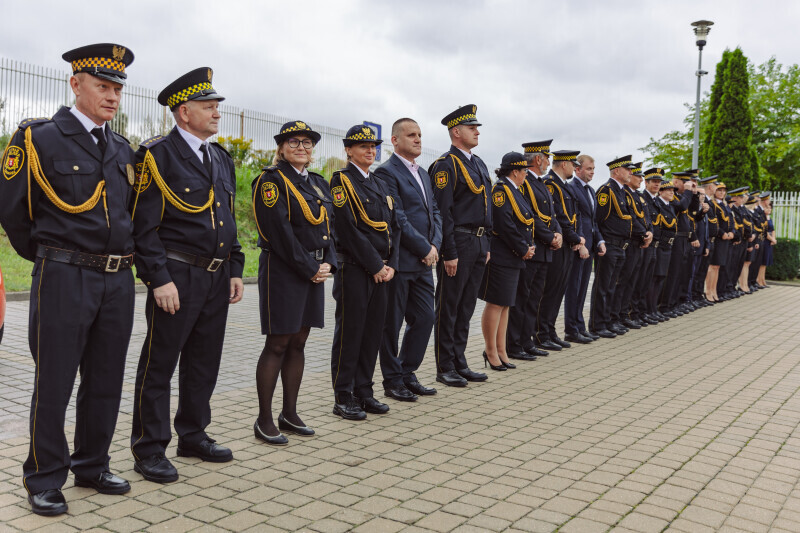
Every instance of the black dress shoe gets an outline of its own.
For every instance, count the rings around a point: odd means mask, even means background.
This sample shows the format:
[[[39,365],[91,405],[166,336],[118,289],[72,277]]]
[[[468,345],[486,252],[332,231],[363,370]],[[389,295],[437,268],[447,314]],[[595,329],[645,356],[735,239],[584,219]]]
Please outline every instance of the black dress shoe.
[[[608,327],[608,330],[616,334],[617,335],[624,335],[628,330],[624,328],[618,327],[614,327],[616,326],[612,324],[612,325]]]
[[[642,326],[636,321],[632,319],[624,319],[621,321],[621,325],[627,328],[632,329],[641,329]]]
[[[404,383],[407,389],[413,393],[420,396],[428,396],[435,395],[438,391],[434,388],[424,387],[419,381],[415,380],[404,381]]]
[[[548,339],[543,342],[542,341],[539,345],[542,349],[554,351],[560,351],[562,350],[562,346]]]
[[[533,355],[539,357],[547,357],[550,353],[546,351],[537,346],[533,345],[525,349],[525,352],[530,355]]]
[[[458,375],[470,382],[483,382],[487,380],[488,376],[483,373],[473,371],[467,367],[463,369],[458,369],[454,370],[458,373]]]
[[[618,335],[617,334],[607,329],[604,329],[600,330],[595,330],[594,332],[598,337],[605,338],[614,338]]]
[[[515,369],[517,368],[516,365],[509,362],[506,362],[501,360],[501,365],[505,366],[508,369]]]
[[[588,337],[594,340],[599,340],[600,336],[586,330],[582,330],[584,331],[580,331],[580,334],[586,337]]]
[[[356,398],[360,405],[361,409],[367,413],[378,414],[384,414],[388,413],[390,409],[389,406],[377,400],[373,397],[369,397],[365,398]]]
[[[445,372],[441,373],[437,373],[436,377],[436,381],[452,387],[466,387],[468,383],[466,379],[460,376],[455,370]]]
[[[564,348],[569,348],[571,347],[570,343],[561,339],[557,336],[553,336],[552,338],[551,336],[551,341],[559,345]]]
[[[130,491],[130,484],[125,480],[107,471],[101,473],[96,477],[92,479],[81,479],[76,476],[75,481],[75,486],[92,488],[102,494],[118,495],[126,493]]]
[[[565,338],[566,341],[578,343],[583,344],[587,344],[593,342],[593,338],[585,336],[579,333],[573,334],[565,334]]]
[[[409,390],[403,385],[396,386],[385,388],[384,393],[386,397],[389,397],[399,401],[412,402],[416,401],[418,397]]]
[[[315,435],[315,431],[311,428],[307,426],[297,426],[293,424],[286,420],[282,413],[280,413],[278,419],[278,427],[280,430],[289,432],[299,436],[311,436]]]
[[[230,449],[217,444],[215,440],[207,437],[197,444],[183,442],[179,440],[176,453],[178,457],[195,457],[205,461],[219,463],[228,462],[233,460],[233,455]]]
[[[148,481],[159,483],[167,483],[177,481],[178,477],[178,473],[176,469],[162,452],[135,461],[134,466],[134,470],[142,475]]]
[[[266,434],[260,427],[257,419],[254,425],[254,434],[256,438],[261,440],[271,445],[279,446],[283,446],[288,445],[289,440],[286,436],[279,432],[279,434],[275,436],[271,436]]]
[[[50,489],[43,491],[28,495],[28,500],[31,505],[32,512],[38,515],[45,516],[53,516],[63,514],[67,512],[68,508],[66,501],[60,489]]]
[[[537,357],[526,352],[508,352],[507,354],[509,358],[519,360],[529,361],[533,361],[537,360]]]
[[[367,418],[366,413],[356,401],[352,393],[346,392],[335,393],[335,403],[332,413],[343,418],[342,419],[359,421]]]

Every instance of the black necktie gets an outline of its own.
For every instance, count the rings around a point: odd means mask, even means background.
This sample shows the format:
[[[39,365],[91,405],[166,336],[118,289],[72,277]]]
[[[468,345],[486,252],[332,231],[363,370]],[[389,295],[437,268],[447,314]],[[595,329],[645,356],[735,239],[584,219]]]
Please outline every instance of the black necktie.
[[[212,165],[209,152],[208,154],[208,148],[207,144],[201,144],[200,150],[202,151],[203,155],[203,164],[207,171],[209,176],[212,176]]]
[[[594,212],[595,207],[594,206],[594,202],[592,196],[590,192],[590,186],[586,185],[584,187],[585,191],[585,195],[586,194],[591,207],[591,211]]]
[[[92,129],[91,133],[97,140],[97,145],[103,155],[104,155],[107,144],[103,128],[101,127],[97,127]]]

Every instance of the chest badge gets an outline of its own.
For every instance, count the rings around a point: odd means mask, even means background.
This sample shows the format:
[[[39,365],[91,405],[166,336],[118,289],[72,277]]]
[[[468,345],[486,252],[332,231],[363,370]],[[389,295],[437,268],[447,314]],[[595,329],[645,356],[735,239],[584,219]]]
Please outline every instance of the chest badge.
[[[393,197],[387,195],[386,198],[388,206],[390,210],[393,210]]]
[[[133,186],[135,182],[135,174],[133,166],[131,164],[127,164],[126,167],[127,179],[130,186]]]

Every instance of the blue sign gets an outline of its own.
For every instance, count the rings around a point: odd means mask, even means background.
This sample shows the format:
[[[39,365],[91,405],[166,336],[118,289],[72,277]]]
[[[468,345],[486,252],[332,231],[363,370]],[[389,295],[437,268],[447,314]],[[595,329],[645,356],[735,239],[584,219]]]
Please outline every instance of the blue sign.
[[[374,130],[377,139],[382,139],[382,128],[380,124],[364,121],[363,124],[369,127]],[[375,162],[381,161],[381,148],[382,147],[378,146],[376,152]]]

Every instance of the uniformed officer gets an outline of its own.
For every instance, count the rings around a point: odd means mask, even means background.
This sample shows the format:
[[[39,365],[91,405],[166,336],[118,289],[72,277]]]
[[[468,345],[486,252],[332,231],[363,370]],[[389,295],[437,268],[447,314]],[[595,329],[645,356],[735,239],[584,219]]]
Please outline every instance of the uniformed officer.
[[[656,263],[653,274],[653,284],[648,295],[648,308],[651,314],[661,321],[665,321],[679,316],[669,310],[659,310],[658,301],[663,291],[663,285],[670,267],[672,250],[676,237],[678,224],[673,202],[675,187],[673,182],[663,179],[659,187],[659,198],[654,203],[659,213],[654,224],[658,229],[658,244],[656,258]],[[663,169],[657,169],[660,173],[663,177]]]
[[[692,296],[692,287],[694,278],[699,267],[702,256],[705,252],[707,244],[706,225],[705,220],[709,207],[705,202],[705,197],[699,185],[699,175],[700,169],[690,169],[685,171],[692,182],[693,193],[697,198],[696,208],[688,212],[691,231],[693,237],[690,241],[690,247],[685,276],[681,281],[678,297],[678,303],[689,312],[699,309],[701,305],[695,305]]]
[[[553,164],[550,171],[543,181],[552,196],[556,217],[562,230],[565,243],[569,248],[563,246],[553,251],[552,261],[549,265],[538,313],[535,340],[538,347],[543,350],[559,350],[570,347],[570,343],[559,338],[555,328],[555,322],[565,294],[567,281],[575,258],[576,251],[583,260],[589,258],[589,252],[585,245],[586,240],[582,233],[576,202],[572,192],[572,188],[567,186],[567,180],[573,176],[578,151],[561,150],[553,152]]]
[[[203,66],[182,75],[159,93],[158,102],[172,111],[176,125],[168,135],[154,137],[142,143],[137,154],[139,174],[133,217],[137,252],[137,274],[149,288],[145,311],[148,329],[141,351],[136,377],[131,444],[135,470],[149,481],[165,483],[177,480],[178,472],[164,455],[172,435],[170,427],[170,382],[179,361],[179,399],[174,424],[178,437],[177,455],[213,462],[226,462],[233,459],[231,450],[217,444],[205,431],[211,420],[210,401],[219,371],[229,304],[242,300],[244,255],[238,242],[234,211],[236,180],[233,160],[219,144],[206,141],[218,132],[219,102],[224,99],[212,86],[212,69]]]
[[[533,338],[536,332],[536,326],[548,268],[551,264],[554,250],[558,250],[563,244],[561,229],[555,214],[552,197],[543,181],[549,166],[550,147],[552,139],[548,140],[523,143],[524,155],[529,166],[525,181],[520,189],[534,210],[534,234],[536,250],[532,259],[525,262],[525,268],[520,274],[515,303],[509,310],[506,348],[510,358],[524,360],[535,360],[537,356],[548,356],[548,352],[537,347]]]
[[[498,178],[492,190],[492,215],[493,225],[491,245],[491,258],[486,267],[478,297],[486,302],[481,322],[485,345],[483,354],[484,362],[497,372],[517,368],[507,359],[506,340],[509,307],[514,305],[520,273],[525,270],[525,262],[531,260],[535,251],[533,236],[535,215],[531,203],[521,193],[527,170],[528,163],[520,152],[509,152],[503,156],[500,168],[495,171]]]
[[[382,141],[376,137],[372,129],[362,124],[349,128],[343,141],[348,160],[347,167],[334,173],[330,183],[333,200],[338,269],[334,277],[333,295],[336,301],[335,324],[331,363],[332,380],[335,397],[333,413],[347,420],[364,420],[367,413],[388,413],[388,406],[374,399],[372,381],[385,323],[388,300],[388,283],[392,279],[399,263],[400,227],[394,212],[394,202],[384,183],[368,170],[374,161],[376,150]]]
[[[761,191],[755,191],[750,194],[752,198],[745,203],[747,208],[751,214],[754,236],[753,249],[751,253],[751,261],[748,278],[745,286],[751,291],[758,290],[757,277],[764,259],[767,243],[767,234],[768,220],[761,201]],[[752,200],[752,203],[748,204],[747,203]]]
[[[642,249],[642,255],[640,265],[637,270],[635,286],[632,295],[629,318],[636,320],[644,325],[649,324],[656,324],[660,322],[657,318],[651,315],[647,305],[647,298],[653,283],[653,274],[656,264],[658,243],[660,235],[660,229],[658,225],[658,211],[655,202],[658,198],[658,193],[662,175],[657,168],[651,168],[642,173],[645,185],[645,190],[639,192],[634,185],[634,193],[638,196],[641,210],[644,216],[646,228],[653,234],[650,244]]]
[[[692,300],[694,305],[702,307],[713,305],[705,296],[706,292],[705,287],[710,263],[719,233],[719,219],[714,196],[718,182],[716,180],[717,176],[713,175],[700,179],[697,184],[703,189],[702,201],[709,206],[704,219],[698,225],[702,224],[705,234],[705,246],[692,282]]]
[[[730,216],[732,224],[732,237],[725,268],[720,270],[720,274],[718,284],[719,300],[726,301],[741,296],[735,287],[738,277],[739,271],[736,266],[740,254],[744,225],[735,204],[735,199],[730,193],[738,190],[735,189],[725,196],[725,201],[731,214]]]
[[[34,389],[31,402],[29,455],[23,465],[23,481],[33,513],[50,516],[65,513],[68,507],[61,491],[70,469],[74,472],[76,486],[89,487],[105,494],[121,494],[131,490],[128,482],[110,473],[108,452],[117,420],[127,350],[133,323],[134,283],[131,270],[134,248],[129,207],[134,179],[134,155],[127,141],[106,124],[116,116],[126,78],[125,68],[133,62],[133,52],[117,44],[95,44],[71,50],[61,56],[71,64],[73,75],[68,82],[76,98],[73,108],[63,107],[51,118],[24,119],[3,154],[0,187],[0,222],[19,256],[34,262],[30,297],[29,342],[35,365]],[[71,457],[63,426],[77,371],[81,376],[77,397],[74,451]]]
[[[740,296],[746,293],[746,286],[739,285],[744,268],[746,262],[752,249],[752,242],[755,238],[753,231],[753,223],[749,218],[749,213],[744,205],[749,196],[749,187],[745,186],[734,189],[730,193],[734,204],[732,208],[734,215],[735,227],[739,231],[741,239],[738,244],[733,247],[732,252],[734,259],[730,266],[729,275],[727,279],[728,285],[728,293],[736,297]]]
[[[590,327],[592,332],[604,338],[612,338],[625,333],[627,329],[612,327],[612,303],[619,276],[625,260],[625,252],[631,244],[633,235],[633,215],[624,188],[631,180],[631,169],[635,167],[630,155],[626,155],[607,163],[611,176],[609,180],[596,191],[597,206],[596,218],[606,245],[606,255],[598,257],[595,269],[595,277],[592,290]],[[638,242],[643,236],[640,232],[636,237]]]
[[[491,214],[490,203],[491,181],[486,164],[472,151],[478,144],[479,128],[475,104],[458,108],[440,120],[447,128],[451,143],[451,149],[435,161],[428,170],[433,186],[434,196],[442,217],[442,248],[437,266],[437,283],[435,293],[434,347],[438,373],[469,370],[465,354],[470,322],[477,300],[477,295],[485,266],[489,259],[489,233],[491,229]],[[414,394],[433,394],[436,390],[423,387],[417,382],[408,387]]]
[[[322,136],[302,121],[291,121],[284,124],[274,138],[277,145],[274,165],[266,168],[252,184],[252,202],[259,238],[259,305],[261,320],[261,332],[267,337],[256,368],[256,383],[259,400],[259,414],[254,426],[255,437],[271,445],[286,445],[288,440],[281,430],[300,436],[311,436],[316,433],[302,421],[297,412],[297,401],[304,368],[304,349],[311,327],[322,328],[324,324],[324,282],[336,268],[335,250],[333,246],[331,212],[333,208],[329,188],[324,177],[308,170],[313,148]],[[283,406],[276,426],[272,414],[272,400],[279,374],[283,385]]]
[[[638,329],[647,325],[629,316],[629,310],[639,274],[644,249],[648,247],[652,240],[652,228],[643,199],[639,196],[638,189],[644,176],[642,169],[643,161],[632,164],[630,181],[622,188],[632,217],[632,241],[625,251],[625,259],[617,283],[612,301],[611,314],[612,326],[617,329]]]
[[[724,183],[715,181],[712,187],[714,191],[711,205],[717,222],[717,234],[709,261],[708,273],[706,274],[705,291],[706,299],[713,303],[721,301],[717,291],[721,292],[723,284],[718,281],[725,278],[724,274],[734,235],[734,221],[730,209],[724,200],[728,189]],[[710,186],[706,185],[707,191]]]

